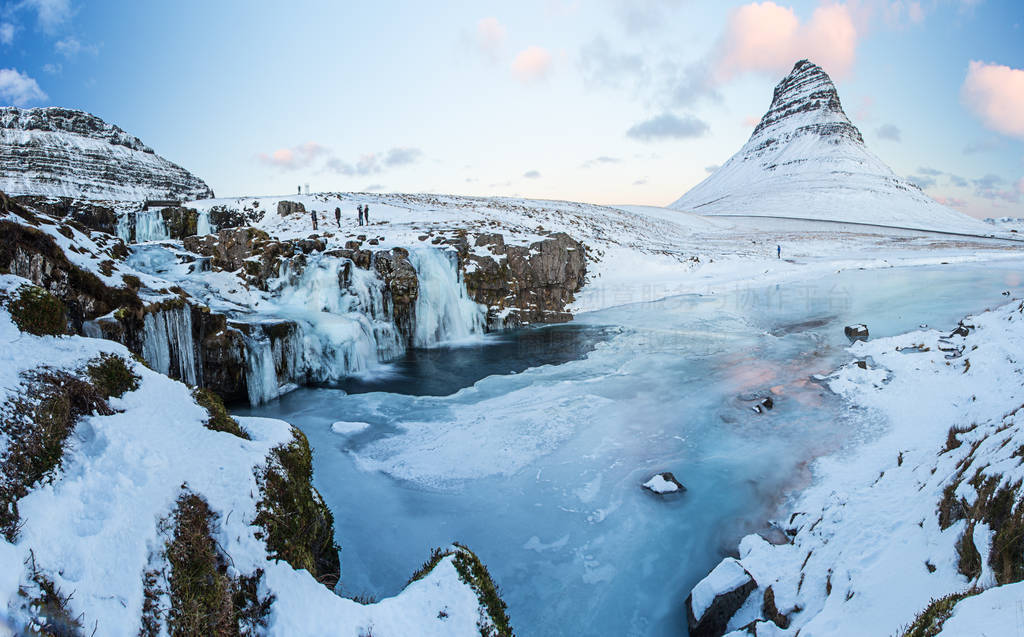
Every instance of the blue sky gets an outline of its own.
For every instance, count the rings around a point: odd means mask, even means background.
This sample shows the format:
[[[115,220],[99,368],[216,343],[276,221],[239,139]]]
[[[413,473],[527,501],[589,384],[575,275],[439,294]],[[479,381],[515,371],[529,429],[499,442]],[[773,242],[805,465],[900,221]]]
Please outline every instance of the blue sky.
[[[977,216],[1024,216],[1024,4],[1016,0],[884,0],[741,2],[702,0],[554,0],[431,2],[271,2],[267,1],[91,2],[71,0],[0,1],[0,104],[57,105],[86,109],[142,138],[159,153],[203,177],[222,196],[289,193],[306,182],[315,190],[431,191],[481,195],[517,195],[608,203],[670,203],[739,149],[770,102],[772,88],[798,58],[808,57],[833,74],[849,117],[860,127],[870,148],[900,174],[911,177],[932,196]]]

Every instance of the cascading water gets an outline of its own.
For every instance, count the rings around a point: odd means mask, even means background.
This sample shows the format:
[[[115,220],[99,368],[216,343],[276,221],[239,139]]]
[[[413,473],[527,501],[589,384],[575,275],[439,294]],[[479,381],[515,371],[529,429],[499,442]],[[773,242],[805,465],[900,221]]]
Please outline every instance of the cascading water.
[[[435,346],[444,342],[464,340],[483,333],[485,329],[486,307],[470,300],[456,263],[454,253],[433,249],[421,249],[410,252],[409,258],[417,272],[419,283],[419,293],[415,308],[415,324],[413,332],[413,346],[422,348]]]
[[[176,364],[177,377],[190,385],[198,385],[200,380],[198,368],[196,364],[194,343],[192,333],[191,309],[186,307],[165,309],[147,313],[144,318],[142,346],[142,355],[145,360],[154,370],[167,375],[171,374],[172,364]]]
[[[277,292],[274,316],[292,321],[295,328],[269,336],[266,328],[254,326],[247,338],[247,379],[250,402],[255,405],[276,398],[296,384],[330,382],[370,370],[377,365],[402,356],[408,347],[432,347],[447,342],[466,339],[484,332],[486,308],[470,300],[452,255],[435,249],[424,249],[410,253],[409,258],[417,272],[419,288],[411,343],[407,343],[396,324],[386,299],[385,282],[372,270],[359,269],[348,259],[324,255],[309,257],[302,269],[286,261],[271,289]]]
[[[210,210],[199,210],[197,220],[197,235],[201,236],[211,234],[215,231],[213,228],[210,221]]]
[[[117,235],[126,243],[140,243],[144,242],[170,239],[170,235],[162,215],[162,211],[158,209],[150,209],[122,214],[118,219],[117,228]],[[135,228],[134,242],[132,241],[131,230],[133,221]]]

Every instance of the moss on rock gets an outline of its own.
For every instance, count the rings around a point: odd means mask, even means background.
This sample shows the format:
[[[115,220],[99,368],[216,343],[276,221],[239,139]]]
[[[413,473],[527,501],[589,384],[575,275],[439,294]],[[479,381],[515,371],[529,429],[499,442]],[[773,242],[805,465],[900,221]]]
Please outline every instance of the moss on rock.
[[[212,390],[204,388],[195,388],[193,392],[193,396],[197,403],[208,411],[209,417],[203,425],[210,430],[229,433],[249,441],[249,435],[242,429],[237,420],[230,416],[220,396]]]
[[[38,336],[49,335],[59,335],[67,332],[67,309],[61,300],[42,288],[32,285],[23,285],[15,291],[15,296],[10,301],[7,308],[15,324],[21,331],[30,333]]]
[[[294,439],[289,443],[273,448],[268,465],[256,473],[262,496],[254,524],[262,528],[267,548],[272,558],[286,561],[294,568],[307,570],[320,582],[332,589],[337,584],[340,574],[339,548],[334,540],[334,517],[312,484],[312,459],[308,441],[303,433],[293,427]]]
[[[138,389],[139,383],[139,377],[131,369],[128,363],[121,357],[114,354],[105,353],[90,362],[86,368],[86,374],[95,388],[103,397],[108,399],[112,397],[119,398],[126,392]]]

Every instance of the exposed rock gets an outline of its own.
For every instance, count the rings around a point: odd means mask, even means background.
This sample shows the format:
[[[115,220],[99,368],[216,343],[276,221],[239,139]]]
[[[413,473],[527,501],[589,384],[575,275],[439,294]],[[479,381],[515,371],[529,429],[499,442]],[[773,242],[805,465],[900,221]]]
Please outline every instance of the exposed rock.
[[[780,628],[784,629],[788,628],[790,621],[786,615],[780,612],[776,606],[775,601],[774,592],[771,586],[768,586],[764,592],[762,607],[763,616]]]
[[[77,110],[55,107],[26,109],[5,107],[0,109],[0,189],[14,195],[35,195],[129,201],[213,198],[213,192],[205,183],[184,169],[157,155],[137,138],[91,114]]]
[[[852,342],[860,340],[868,340],[869,332],[867,326],[863,324],[845,326],[844,332],[848,339]]]
[[[277,213],[281,216],[287,216],[293,213],[299,212],[302,213],[307,212],[303,203],[283,200],[283,201],[278,202],[277,209]]]
[[[416,270],[408,258],[408,251],[401,248],[395,248],[389,251],[377,252],[373,259],[374,268],[385,282],[387,298],[390,304],[395,322],[407,341],[411,339],[415,320],[415,305],[419,292],[419,282]]]
[[[197,235],[198,214],[197,210],[191,208],[179,207],[169,207],[162,209],[161,213],[171,239],[182,239]]]
[[[642,487],[657,495],[662,496],[681,493],[686,491],[685,486],[680,483],[671,472],[663,472],[654,475],[642,485]]]
[[[114,209],[96,202],[68,197],[28,196],[20,196],[11,198],[22,205],[57,218],[63,218],[72,220],[90,229],[117,236],[118,215]]]
[[[466,235],[444,241],[456,248],[459,252],[468,293],[475,301],[489,306],[488,323],[491,329],[510,328],[528,324],[565,322],[573,317],[565,308],[574,300],[574,295],[583,285],[586,271],[585,246],[566,234],[559,232],[528,246],[508,245],[501,234],[480,234],[475,237],[475,248],[485,248],[490,255],[479,254],[480,250],[471,250]]]
[[[726,558],[695,586],[686,600],[688,626],[690,637],[720,637],[725,634],[729,620],[738,611],[752,591],[757,588],[757,584],[753,578],[743,567],[739,561],[733,558]]]

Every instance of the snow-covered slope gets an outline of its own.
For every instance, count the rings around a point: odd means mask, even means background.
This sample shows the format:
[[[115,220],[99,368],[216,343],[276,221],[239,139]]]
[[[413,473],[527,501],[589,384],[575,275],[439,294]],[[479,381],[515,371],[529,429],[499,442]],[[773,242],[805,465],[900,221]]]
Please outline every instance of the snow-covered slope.
[[[867,149],[860,132],[844,113],[835,85],[821,67],[802,59],[775,88],[772,104],[745,145],[720,168],[670,206],[674,209],[712,215],[747,215],[818,219],[948,231],[985,232],[981,222],[937,203],[914,185],[899,177],[882,161]]]
[[[181,199],[213,196],[213,192],[204,182],[181,167],[157,155],[139,139],[91,114],[82,111],[55,107],[27,109],[0,107],[0,189],[10,195],[41,195],[106,200],[142,201],[148,199]]]

